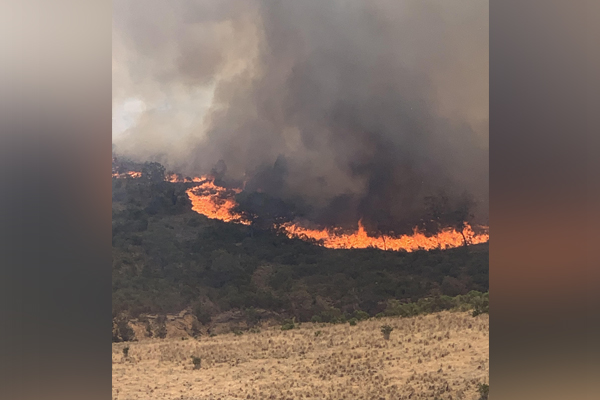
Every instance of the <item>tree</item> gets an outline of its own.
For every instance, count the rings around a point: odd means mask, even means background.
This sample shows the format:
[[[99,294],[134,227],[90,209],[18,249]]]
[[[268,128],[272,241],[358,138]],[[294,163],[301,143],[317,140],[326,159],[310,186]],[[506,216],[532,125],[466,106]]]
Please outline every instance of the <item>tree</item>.
[[[194,305],[193,310],[193,314],[196,318],[201,324],[206,325],[210,323],[212,318],[210,312],[202,303],[198,302]]]
[[[164,166],[159,163],[155,162],[148,162],[143,165],[142,170],[142,177],[152,182],[162,182],[165,178],[165,174],[166,170]]]
[[[211,174],[217,184],[220,183],[225,176],[227,171],[227,167],[225,162],[221,158],[215,165],[211,170]]]
[[[156,337],[163,339],[166,338],[167,334],[166,320],[166,316],[162,315],[159,315],[156,320],[157,326],[156,332],[155,333]]]
[[[466,192],[458,201],[458,203],[455,208],[448,216],[448,221],[450,225],[455,229],[460,232],[463,238],[464,244],[466,246],[469,244],[465,236],[464,231],[467,226],[468,222],[473,216],[471,212],[472,208],[474,207],[475,203],[469,195]]]
[[[435,196],[429,196],[424,198],[429,220],[425,222],[425,226],[428,231],[438,231],[449,227],[454,229],[462,235],[464,246],[468,246],[468,241],[464,233],[468,223],[473,218],[472,211],[475,203],[470,195],[466,192],[461,196],[453,201],[450,198],[446,193],[442,191]]]
[[[192,337],[196,338],[200,336],[201,334],[201,324],[197,320],[193,320],[191,326],[191,332]]]
[[[135,335],[133,329],[129,326],[129,322],[125,314],[113,319],[113,327],[112,342],[124,342],[131,341],[135,339]]]
[[[288,297],[290,301],[293,314],[301,321],[308,321],[312,316],[313,312],[312,308],[313,304],[313,298],[305,288],[299,288],[289,293]]]
[[[385,340],[389,340],[391,332],[393,331],[393,329],[392,327],[388,325],[385,325],[381,327],[381,331],[383,335]]]
[[[260,192],[248,192],[244,191],[235,197],[238,204],[236,211],[241,213],[252,222],[252,226],[262,230],[271,230],[284,223],[290,221],[294,218],[295,214],[294,206],[286,203],[282,199],[274,197],[266,193]]]
[[[193,369],[196,370],[201,368],[201,357],[192,356]]]
[[[239,255],[231,254],[224,250],[220,249],[212,252],[211,257],[210,272],[206,274],[210,281],[212,287],[221,287],[228,283],[232,283],[243,279],[243,269],[240,263],[240,259]]]
[[[465,284],[456,278],[449,276],[444,276],[441,286],[442,294],[450,296],[455,296],[466,293],[466,288]]]

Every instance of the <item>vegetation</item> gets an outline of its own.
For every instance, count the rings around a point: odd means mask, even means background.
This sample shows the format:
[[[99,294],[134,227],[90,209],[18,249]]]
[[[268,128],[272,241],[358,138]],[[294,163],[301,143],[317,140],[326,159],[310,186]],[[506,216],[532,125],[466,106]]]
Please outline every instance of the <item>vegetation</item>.
[[[488,246],[482,245],[446,250],[420,251],[410,253],[364,249],[335,250],[280,235],[267,226],[247,226],[211,220],[192,211],[185,191],[194,183],[170,183],[159,179],[165,172],[158,163],[139,165],[129,163],[124,168],[143,172],[142,178],[113,179],[112,253],[113,317],[113,341],[129,341],[134,335],[127,326],[127,318],[136,318],[142,315],[167,315],[189,308],[202,325],[210,324],[216,315],[233,310],[242,310],[250,327],[257,324],[265,311],[303,322],[345,323],[354,318],[358,321],[377,315],[407,316],[453,308],[475,309],[474,314],[488,312],[488,297],[475,296],[471,298],[469,293],[483,293],[488,291]],[[159,320],[154,335],[167,335]],[[461,300],[449,300],[451,296]]]
[[[134,340],[135,336],[133,330],[129,325],[128,320],[125,315],[121,315],[117,317],[113,317],[112,342],[126,342]]]
[[[479,400],[488,400],[489,396],[489,386],[490,385],[481,383],[481,384],[478,385],[478,392],[480,395]]]
[[[383,335],[385,340],[389,340],[391,332],[393,331],[393,328],[389,325],[385,325],[381,327],[381,331]]]
[[[201,357],[192,356],[191,359],[192,357],[193,368],[196,370],[201,368]]]
[[[288,320],[285,320],[282,325],[281,328],[282,331],[289,330],[296,328],[295,320],[294,319]]]
[[[296,329],[281,332],[280,326],[264,327],[259,334],[237,336],[226,334],[195,340],[181,341],[179,337],[130,343],[132,358],[124,362],[121,354],[123,343],[112,344],[112,375],[113,399],[123,400],[130,399],[231,399],[259,400],[270,399],[406,399],[416,400],[449,399],[475,400],[480,398],[477,383],[489,383],[489,317],[485,315],[474,318],[467,312],[445,312],[403,319],[395,317],[362,321],[352,328],[347,324],[330,324],[324,327],[305,323]],[[382,325],[388,325],[394,328],[390,340],[384,341],[379,330]],[[201,369],[193,370],[192,355],[201,357]]]
[[[157,329],[155,333],[156,337],[159,338],[165,338],[167,334],[166,322],[166,318],[164,315],[160,315],[157,319],[156,324],[157,322]]]
[[[196,320],[194,320],[191,325],[191,331],[192,337],[197,338],[200,336],[201,336],[201,327],[200,323]]]
[[[446,296],[445,295],[419,299],[418,301],[414,302],[403,303],[396,299],[389,299],[385,310],[377,315],[378,317],[389,316],[394,316],[407,317],[438,312],[446,310],[459,310],[464,311],[473,309],[473,317],[485,313],[489,313],[489,293],[483,293],[475,291],[471,291],[466,295],[459,295],[454,297]]]
[[[474,317],[478,315],[486,313],[489,314],[489,292],[481,295],[473,295],[471,299],[470,299],[474,309],[472,314]]]

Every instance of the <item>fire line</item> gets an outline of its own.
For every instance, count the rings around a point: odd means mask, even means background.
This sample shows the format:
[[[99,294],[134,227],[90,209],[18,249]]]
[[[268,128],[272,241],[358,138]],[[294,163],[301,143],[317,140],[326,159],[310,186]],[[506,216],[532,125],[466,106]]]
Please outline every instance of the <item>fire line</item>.
[[[284,224],[280,226],[289,238],[311,239],[320,242],[324,247],[338,249],[361,248],[378,248],[384,250],[405,251],[410,252],[418,250],[446,249],[463,246],[465,238],[468,244],[476,244],[489,242],[489,233],[476,233],[468,223],[462,232],[449,228],[429,237],[415,228],[412,235],[393,236],[383,235],[375,237],[369,236],[360,220],[357,231],[353,233],[343,233],[328,229],[309,229],[290,222]],[[184,178],[177,174],[168,174],[165,180],[172,182],[193,182],[199,184],[186,191],[192,205],[192,210],[209,218],[229,222],[249,225],[252,223],[243,215],[235,212],[235,195],[240,193],[243,189],[229,189],[216,185],[210,176],[205,176],[190,178]],[[113,174],[113,177],[122,178],[130,177],[135,178],[142,177],[140,172],[131,171],[123,174]]]

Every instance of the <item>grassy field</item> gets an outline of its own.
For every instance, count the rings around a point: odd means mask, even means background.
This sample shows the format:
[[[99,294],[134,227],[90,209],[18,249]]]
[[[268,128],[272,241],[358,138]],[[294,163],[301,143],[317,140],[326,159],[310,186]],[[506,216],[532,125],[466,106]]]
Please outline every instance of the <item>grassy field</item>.
[[[473,317],[468,313],[441,313],[408,318],[386,318],[363,321],[354,326],[348,324],[332,325],[305,323],[298,328],[284,331],[279,327],[264,328],[260,332],[237,335],[232,333],[198,339],[152,339],[136,342],[113,344],[113,399],[181,399],[185,400],[276,399],[479,399],[478,384],[489,383],[489,316],[485,314]],[[383,324],[393,327],[389,340],[385,340],[380,329]],[[200,368],[195,370],[191,356],[202,358]],[[123,353],[124,347],[129,347],[127,358]]]

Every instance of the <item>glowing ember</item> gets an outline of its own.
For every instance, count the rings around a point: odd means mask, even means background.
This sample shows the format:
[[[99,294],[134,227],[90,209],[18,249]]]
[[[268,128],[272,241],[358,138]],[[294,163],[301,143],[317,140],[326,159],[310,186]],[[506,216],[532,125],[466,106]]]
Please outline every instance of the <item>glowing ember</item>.
[[[410,252],[417,250],[445,249],[463,246],[465,239],[469,245],[489,242],[489,233],[476,234],[470,225],[466,224],[462,232],[449,228],[433,236],[427,236],[415,228],[412,235],[404,235],[396,237],[386,235],[375,237],[369,236],[359,220],[358,231],[350,234],[324,229],[319,230],[305,228],[290,222],[281,226],[289,238],[313,239],[320,242],[324,247],[341,249],[358,248],[377,248],[385,250],[405,251]],[[189,178],[176,174],[168,174],[164,180],[171,182],[192,182],[200,184],[185,191],[192,202],[192,210],[209,218],[248,225],[252,223],[244,216],[234,211],[236,206],[235,197],[243,189],[229,189],[216,185],[213,178],[206,176]],[[142,173],[131,171],[123,174],[113,174],[113,177],[122,178],[129,177],[140,178]]]
[[[112,177],[121,179],[129,177],[132,178],[139,178],[143,175],[142,174],[141,172],[133,171],[127,171],[129,172],[121,173],[114,173],[113,172]]]

